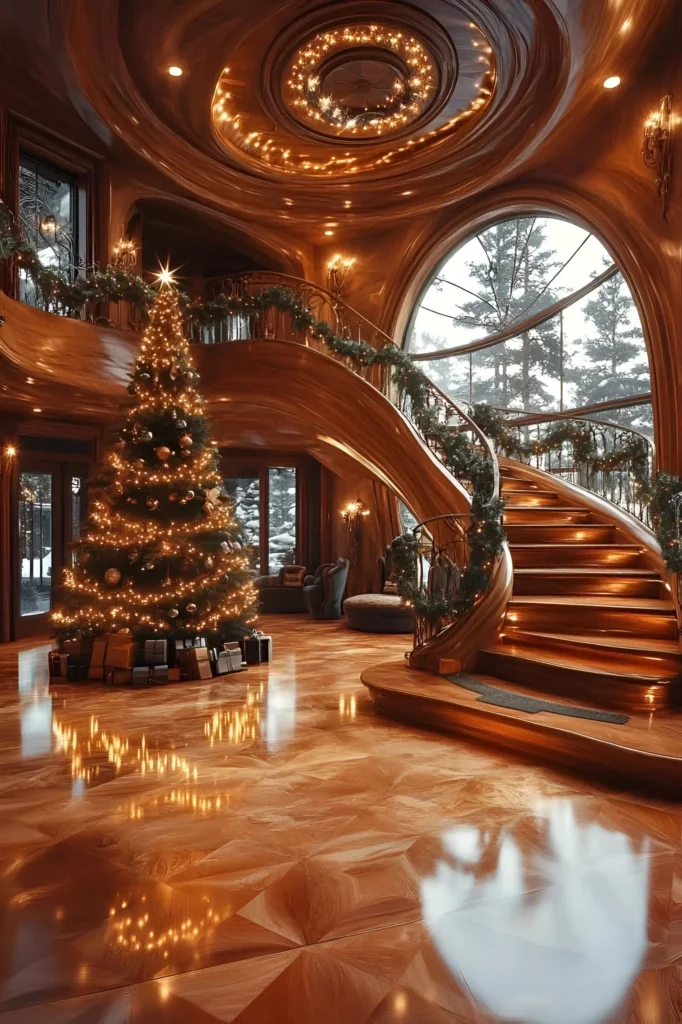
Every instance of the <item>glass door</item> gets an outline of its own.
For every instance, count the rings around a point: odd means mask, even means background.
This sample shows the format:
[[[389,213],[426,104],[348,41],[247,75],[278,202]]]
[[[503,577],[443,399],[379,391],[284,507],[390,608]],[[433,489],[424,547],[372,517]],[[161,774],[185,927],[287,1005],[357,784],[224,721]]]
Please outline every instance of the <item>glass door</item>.
[[[16,506],[17,552],[15,563],[15,636],[19,638],[40,635],[52,632],[51,614],[58,600],[58,593],[64,567],[75,565],[76,553],[69,550],[70,542],[80,535],[82,522],[87,512],[87,465],[60,461],[20,459],[18,470],[18,489]]]
[[[17,636],[28,636],[48,630],[53,601],[53,581],[56,561],[55,541],[58,537],[59,517],[55,515],[56,501],[60,489],[58,475],[50,466],[30,465],[20,465],[18,483],[18,553]]]

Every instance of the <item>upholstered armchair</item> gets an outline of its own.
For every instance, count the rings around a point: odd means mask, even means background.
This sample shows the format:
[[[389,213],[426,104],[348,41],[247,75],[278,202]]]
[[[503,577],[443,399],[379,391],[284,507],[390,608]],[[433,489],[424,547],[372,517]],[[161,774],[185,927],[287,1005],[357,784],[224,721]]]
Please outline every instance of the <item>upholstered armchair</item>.
[[[321,565],[313,576],[307,576],[304,581],[303,598],[307,609],[316,619],[341,619],[343,598],[345,590],[349,568],[349,563],[348,559],[339,558],[336,563]]]
[[[304,566],[294,565],[284,565],[277,574],[257,577],[255,581],[259,591],[261,610],[265,613],[299,613],[305,611],[305,606],[303,598],[303,584],[306,570]]]

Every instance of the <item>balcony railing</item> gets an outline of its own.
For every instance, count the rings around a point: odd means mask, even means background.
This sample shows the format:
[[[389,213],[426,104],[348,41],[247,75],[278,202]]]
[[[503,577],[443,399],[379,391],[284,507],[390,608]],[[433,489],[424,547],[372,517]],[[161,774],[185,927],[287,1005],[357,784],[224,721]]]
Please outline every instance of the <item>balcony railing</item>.
[[[618,414],[611,402],[581,410],[581,416],[569,413],[519,416],[512,410],[497,410],[512,418],[505,419],[505,430],[522,443],[527,452],[522,460],[546,472],[578,485],[621,507],[648,526],[652,525],[648,494],[648,488],[653,476],[655,461],[654,443],[643,432],[606,417]],[[555,439],[561,426],[574,434],[557,443]],[[497,453],[514,455],[508,444],[496,443]],[[643,403],[648,396],[637,396],[630,404]],[[581,451],[589,447],[589,456],[581,457]]]

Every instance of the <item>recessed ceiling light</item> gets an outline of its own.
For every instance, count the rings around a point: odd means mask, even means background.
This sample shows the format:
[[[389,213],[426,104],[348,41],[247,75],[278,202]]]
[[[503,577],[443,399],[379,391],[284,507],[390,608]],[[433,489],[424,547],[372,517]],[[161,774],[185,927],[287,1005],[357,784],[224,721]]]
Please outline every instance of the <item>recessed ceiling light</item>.
[[[41,413],[42,411],[42,409],[38,407],[35,407],[33,410],[34,413]]]
[[[604,88],[609,89],[613,89],[618,87],[621,83],[621,77],[613,75],[607,78],[603,83]]]
[[[402,191],[402,195],[407,196],[414,194],[412,190],[408,190],[403,192]]]
[[[327,230],[325,230],[324,234],[327,236],[333,236],[334,233],[333,230],[329,229]]]
[[[173,65],[168,68],[168,74],[173,77],[181,77],[183,74],[183,70],[181,67]]]

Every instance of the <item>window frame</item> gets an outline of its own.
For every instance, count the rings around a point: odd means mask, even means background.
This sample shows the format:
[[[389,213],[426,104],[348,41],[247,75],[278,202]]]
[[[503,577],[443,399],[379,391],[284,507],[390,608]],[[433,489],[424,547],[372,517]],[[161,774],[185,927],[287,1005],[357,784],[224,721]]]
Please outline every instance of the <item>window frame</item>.
[[[49,167],[75,178],[77,182],[78,256],[83,267],[97,265],[103,268],[110,262],[109,216],[110,208],[110,166],[103,156],[12,113],[7,117],[5,159],[2,167],[5,200],[11,215],[18,221],[20,153]],[[4,268],[0,286],[8,294],[18,298],[18,273],[15,266]]]

